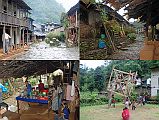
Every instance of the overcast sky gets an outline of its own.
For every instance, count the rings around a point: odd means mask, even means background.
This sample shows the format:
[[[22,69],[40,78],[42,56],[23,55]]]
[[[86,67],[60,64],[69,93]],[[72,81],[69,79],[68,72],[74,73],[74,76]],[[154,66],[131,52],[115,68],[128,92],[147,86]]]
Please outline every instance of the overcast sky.
[[[70,10],[69,9],[75,5],[80,1],[78,0],[55,0],[58,2],[62,4],[66,11],[66,12]]]
[[[90,68],[93,68],[94,69],[99,66],[104,65],[105,61],[103,60],[80,60],[80,64],[82,64]]]

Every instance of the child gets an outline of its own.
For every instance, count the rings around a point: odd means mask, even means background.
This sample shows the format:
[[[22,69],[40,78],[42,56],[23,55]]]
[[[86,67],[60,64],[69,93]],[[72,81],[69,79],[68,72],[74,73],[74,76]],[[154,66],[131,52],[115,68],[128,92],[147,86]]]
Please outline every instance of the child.
[[[64,115],[64,120],[69,120],[70,111],[68,107],[67,103],[64,103],[64,107],[63,111]]]
[[[114,109],[115,107],[115,102],[116,102],[113,94],[112,96],[112,102]]]
[[[130,116],[129,110],[126,106],[123,110],[122,115],[123,120],[129,120]]]
[[[133,100],[132,105],[132,110],[135,110],[136,109],[135,102],[136,104],[135,100]]]

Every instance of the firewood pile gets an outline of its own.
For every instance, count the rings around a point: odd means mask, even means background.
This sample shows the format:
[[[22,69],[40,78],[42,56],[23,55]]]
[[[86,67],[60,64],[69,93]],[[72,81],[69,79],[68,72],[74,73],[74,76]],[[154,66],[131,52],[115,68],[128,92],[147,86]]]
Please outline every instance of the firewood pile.
[[[93,36],[92,31],[91,33],[92,27],[91,26],[86,24],[82,22],[80,24],[80,38],[93,38]],[[81,40],[80,39],[80,41],[81,41]]]

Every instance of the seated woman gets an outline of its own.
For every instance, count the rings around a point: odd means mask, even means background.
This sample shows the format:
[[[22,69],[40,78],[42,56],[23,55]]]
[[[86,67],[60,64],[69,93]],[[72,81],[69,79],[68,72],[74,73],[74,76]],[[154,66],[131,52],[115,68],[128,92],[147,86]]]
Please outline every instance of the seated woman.
[[[44,82],[43,84],[41,80],[39,80],[39,85],[38,86],[39,92],[44,92],[42,91],[46,88],[44,88]]]

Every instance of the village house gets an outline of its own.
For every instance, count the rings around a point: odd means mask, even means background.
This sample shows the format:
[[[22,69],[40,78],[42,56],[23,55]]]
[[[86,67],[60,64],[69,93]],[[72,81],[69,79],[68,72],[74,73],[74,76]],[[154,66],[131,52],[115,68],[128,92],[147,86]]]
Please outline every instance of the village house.
[[[67,27],[66,32],[67,30],[66,35],[67,33],[66,38],[66,43],[68,47],[77,46],[78,46],[79,38],[79,26],[80,16],[79,12],[80,8],[80,4],[78,3],[74,6],[67,12],[69,24],[68,25],[68,29]]]
[[[98,35],[98,38],[100,34],[105,34],[105,29],[102,23],[102,21],[100,11],[95,4],[87,4],[81,0],[80,3],[81,9],[80,20],[81,32],[80,34],[82,38],[88,38],[93,37],[92,33],[90,31],[94,30],[92,29],[96,30],[97,35],[96,38]],[[100,5],[100,6],[103,11],[105,11],[105,15],[108,17],[108,21],[112,20],[116,20],[120,25],[121,26],[121,30],[122,32],[124,27],[129,27],[130,25],[130,23],[126,20],[119,14],[117,12],[107,5],[103,4]]]
[[[136,80],[136,82],[135,91],[140,95],[145,94],[149,96],[151,95],[151,78],[147,78],[149,79],[139,76],[141,77],[138,76]]]
[[[64,27],[63,26],[59,26],[57,27],[56,27],[52,30],[50,31],[60,33],[64,33]]]
[[[60,24],[53,22],[49,22],[51,23],[46,23],[41,25],[42,32],[43,32],[47,33],[52,31],[57,28],[61,26]]]
[[[159,95],[159,68],[152,68],[151,71],[151,96],[157,96],[158,93]]]
[[[96,4],[88,3],[88,4],[84,1],[86,0],[80,0],[80,49],[80,53],[81,58],[86,59],[94,58],[95,59],[101,59],[108,58],[108,56],[112,54],[118,50],[118,49],[122,49],[125,46],[129,44],[130,44],[130,42],[127,38],[127,34],[126,31],[129,31],[132,27],[129,22],[125,19],[118,13],[108,5],[103,3]],[[106,47],[106,49],[99,49],[99,40],[101,40],[101,36],[104,36]]]
[[[28,44],[31,39],[33,28],[32,24],[33,20],[34,19],[29,18],[30,12],[28,11],[32,9],[22,0],[0,0],[0,46],[1,50],[3,48],[4,50],[3,46],[5,46],[5,42],[3,42],[5,38],[5,33],[6,33],[11,37],[10,42],[10,47],[15,49],[20,48],[20,47],[26,45],[24,44]]]
[[[37,23],[33,23],[34,29],[33,41],[37,41],[36,40],[40,41],[44,41],[44,40],[46,36],[46,35],[43,30],[42,27],[42,25]]]

